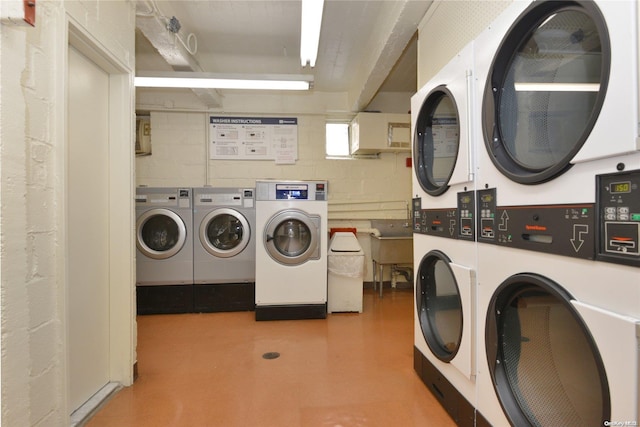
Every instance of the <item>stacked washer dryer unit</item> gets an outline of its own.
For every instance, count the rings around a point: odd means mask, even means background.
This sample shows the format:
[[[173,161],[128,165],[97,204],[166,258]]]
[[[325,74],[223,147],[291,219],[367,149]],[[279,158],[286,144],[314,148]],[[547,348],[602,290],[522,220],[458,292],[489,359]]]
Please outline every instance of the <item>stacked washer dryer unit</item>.
[[[640,227],[640,156],[638,138],[637,2],[633,1],[529,1],[513,3],[494,23],[475,40],[478,108],[483,110],[478,124],[484,140],[478,147],[477,235],[478,245],[478,425],[607,425],[638,422],[638,327],[640,316],[640,258],[638,250]]]
[[[193,189],[194,205],[193,209],[194,237],[193,271],[194,277],[194,311],[199,312],[238,311],[253,310],[255,297],[255,217],[254,188],[201,187]]]
[[[256,182],[256,259],[255,310],[256,320],[273,320],[326,318],[327,308],[327,238],[328,230],[327,181],[284,181],[266,180]]]
[[[191,312],[193,308],[193,269],[192,258],[193,252],[192,235],[192,190],[188,188],[161,188],[140,187],[136,188],[136,257],[137,272],[136,277],[137,308],[138,314],[177,313]]]
[[[476,398],[475,321],[476,263],[474,181],[474,149],[471,126],[473,88],[473,42],[462,50],[433,78],[412,97],[412,108],[414,172],[413,176],[414,248],[414,263],[416,267],[414,343],[414,368],[425,384],[439,400],[455,421],[462,426],[474,426]]]

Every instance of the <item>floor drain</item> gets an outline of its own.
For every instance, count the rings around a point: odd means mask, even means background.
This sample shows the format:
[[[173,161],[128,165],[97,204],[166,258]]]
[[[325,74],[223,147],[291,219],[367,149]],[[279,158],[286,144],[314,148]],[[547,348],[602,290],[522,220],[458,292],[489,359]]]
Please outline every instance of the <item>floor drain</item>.
[[[261,356],[265,359],[275,359],[279,357],[280,355],[280,353],[276,352],[268,352],[266,353],[265,353]]]

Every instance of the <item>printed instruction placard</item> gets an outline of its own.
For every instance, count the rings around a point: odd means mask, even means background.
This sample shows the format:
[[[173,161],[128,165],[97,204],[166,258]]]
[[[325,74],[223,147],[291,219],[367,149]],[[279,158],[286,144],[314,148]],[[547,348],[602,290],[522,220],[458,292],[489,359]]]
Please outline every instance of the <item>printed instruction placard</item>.
[[[278,163],[294,163],[297,158],[297,146],[298,139],[297,118],[286,118],[234,117],[226,117],[210,116],[209,125],[209,159],[244,160],[274,160]]]

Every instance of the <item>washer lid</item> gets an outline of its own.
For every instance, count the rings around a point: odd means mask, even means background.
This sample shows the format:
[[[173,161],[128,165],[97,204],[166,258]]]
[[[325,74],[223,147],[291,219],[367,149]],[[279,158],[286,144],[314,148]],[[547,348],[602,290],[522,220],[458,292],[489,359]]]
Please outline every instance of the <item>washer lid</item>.
[[[350,232],[336,232],[333,237],[331,241],[330,248],[330,252],[334,253],[337,252],[359,252],[362,250],[355,235]]]

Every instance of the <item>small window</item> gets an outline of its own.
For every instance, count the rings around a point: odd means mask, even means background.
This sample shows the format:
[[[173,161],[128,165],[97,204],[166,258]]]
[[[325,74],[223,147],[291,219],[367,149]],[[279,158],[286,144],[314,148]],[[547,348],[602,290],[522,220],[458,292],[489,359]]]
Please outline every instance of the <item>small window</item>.
[[[349,123],[326,123],[326,153],[327,157],[350,157],[349,132]]]

